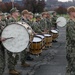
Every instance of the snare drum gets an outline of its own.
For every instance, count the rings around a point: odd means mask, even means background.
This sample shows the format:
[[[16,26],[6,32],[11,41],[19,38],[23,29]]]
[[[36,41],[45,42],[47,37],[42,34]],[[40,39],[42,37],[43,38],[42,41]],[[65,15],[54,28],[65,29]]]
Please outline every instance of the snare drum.
[[[42,39],[38,37],[34,37],[32,43],[30,45],[30,53],[35,54],[40,54],[42,51]]]
[[[52,38],[52,40],[55,40],[58,36],[58,31],[54,30],[51,30]]]
[[[45,46],[48,47],[52,46],[52,36],[48,34],[44,34],[45,38]]]
[[[45,36],[40,34],[35,36],[42,38],[42,49],[45,49]]]

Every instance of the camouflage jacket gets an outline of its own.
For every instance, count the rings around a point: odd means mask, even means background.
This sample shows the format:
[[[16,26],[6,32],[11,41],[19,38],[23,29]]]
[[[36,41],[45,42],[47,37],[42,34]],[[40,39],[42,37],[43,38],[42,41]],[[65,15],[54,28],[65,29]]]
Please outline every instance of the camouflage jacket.
[[[47,28],[50,32],[51,28],[52,24],[51,25],[51,20],[47,18],[46,19],[47,24]]]
[[[53,16],[51,20],[52,24],[52,26],[56,26],[57,24],[56,25],[57,16]]]
[[[9,25],[10,24],[18,21],[18,19],[16,20],[12,17],[8,20],[7,21],[7,25]]]
[[[33,22],[32,26],[32,30],[33,29],[35,33],[42,33],[40,23],[38,22]]]
[[[67,47],[75,47],[75,22],[74,21],[70,19],[67,24],[66,29],[66,43]]]
[[[47,30],[47,21],[44,17],[43,20],[42,18],[40,22],[41,24],[41,29],[42,31]]]

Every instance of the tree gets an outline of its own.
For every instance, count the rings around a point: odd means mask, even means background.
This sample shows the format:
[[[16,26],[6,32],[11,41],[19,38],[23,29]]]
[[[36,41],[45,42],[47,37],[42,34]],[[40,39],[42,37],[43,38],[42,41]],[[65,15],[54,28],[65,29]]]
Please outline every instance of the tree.
[[[54,10],[59,14],[66,14],[67,13],[67,9],[64,7],[61,6],[58,8]]]
[[[45,6],[45,1],[43,0],[23,0],[24,6],[24,8],[34,13],[41,12],[44,10]]]

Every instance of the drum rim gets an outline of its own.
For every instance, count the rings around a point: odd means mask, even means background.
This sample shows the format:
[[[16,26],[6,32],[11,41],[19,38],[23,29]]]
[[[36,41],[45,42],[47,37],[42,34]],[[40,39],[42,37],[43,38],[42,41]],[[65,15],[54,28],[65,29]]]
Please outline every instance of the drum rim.
[[[56,30],[51,31],[53,30],[50,31],[53,33],[58,33],[58,31]],[[56,32],[53,32],[54,31]]]
[[[46,38],[45,37],[44,35],[37,34],[39,35],[35,35],[38,37],[42,39]],[[41,38],[41,36],[42,36],[42,37]]]
[[[33,38],[34,40],[34,37],[41,39],[41,41],[37,41],[37,42],[32,40],[33,43],[42,42],[42,38],[40,37],[34,36]]]
[[[49,34],[46,35],[50,35],[49,36],[45,36],[46,34],[44,34],[44,36],[47,37],[51,37],[51,35]]]

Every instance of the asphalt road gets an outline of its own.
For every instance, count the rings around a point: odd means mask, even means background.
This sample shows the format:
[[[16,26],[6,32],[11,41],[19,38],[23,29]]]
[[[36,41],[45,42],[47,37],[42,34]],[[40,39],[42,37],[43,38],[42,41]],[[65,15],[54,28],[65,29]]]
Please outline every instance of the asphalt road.
[[[52,47],[46,50],[43,50],[42,54],[39,56],[32,55],[30,56],[34,58],[34,60],[32,61],[25,61],[31,65],[30,67],[26,68],[21,67],[21,65],[19,64],[21,64],[19,59],[17,66],[16,67],[17,70],[21,71],[21,75],[65,75],[66,69],[66,64],[67,64],[66,59],[66,55],[65,42],[66,40],[64,39],[66,38],[65,35],[66,37],[65,27],[61,28],[59,28],[59,36],[57,40],[59,42],[53,43]],[[4,75],[9,75],[8,72],[7,63],[8,65],[7,60],[7,58],[6,59],[6,66],[5,70]],[[6,56],[7,57],[7,53]]]

